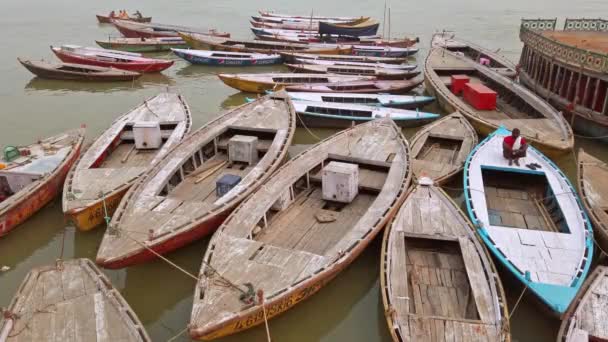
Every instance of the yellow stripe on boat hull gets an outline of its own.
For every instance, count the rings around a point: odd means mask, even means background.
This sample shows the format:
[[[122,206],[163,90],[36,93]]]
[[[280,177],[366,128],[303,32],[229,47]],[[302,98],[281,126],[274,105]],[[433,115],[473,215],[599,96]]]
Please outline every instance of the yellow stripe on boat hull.
[[[238,90],[245,92],[262,94],[266,94],[266,91],[278,91],[283,89],[284,85],[280,84],[260,82],[233,77],[225,77],[221,75],[217,76],[227,85]]]
[[[70,210],[66,214],[77,228],[81,231],[88,231],[104,223],[105,223],[105,215],[104,202],[102,199],[92,203],[88,206],[83,208]],[[105,198],[105,205],[107,209],[107,213],[110,218],[113,215],[123,197],[128,189],[128,187],[113,194]]]

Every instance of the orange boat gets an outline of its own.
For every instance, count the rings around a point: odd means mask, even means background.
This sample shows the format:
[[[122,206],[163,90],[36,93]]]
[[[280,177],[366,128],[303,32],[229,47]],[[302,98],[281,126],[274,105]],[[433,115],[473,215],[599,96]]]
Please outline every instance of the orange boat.
[[[84,138],[84,129],[70,131],[45,139],[24,147],[5,146],[0,161],[0,236],[4,236],[26,220],[47,204],[61,191],[64,181],[69,170],[79,156]]]

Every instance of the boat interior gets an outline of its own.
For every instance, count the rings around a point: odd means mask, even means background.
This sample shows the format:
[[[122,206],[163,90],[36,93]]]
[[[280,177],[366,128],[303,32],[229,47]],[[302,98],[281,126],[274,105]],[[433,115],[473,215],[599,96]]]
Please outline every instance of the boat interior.
[[[485,65],[491,68],[502,68],[507,69],[507,66],[499,62],[495,59],[487,55],[476,49],[469,47],[471,46],[465,45],[467,46],[458,46],[448,47],[449,50],[453,52],[459,52],[468,58],[476,62],[480,62],[481,58],[485,58],[490,61],[490,65]]]
[[[423,145],[413,159],[443,164],[451,165],[455,163],[462,148],[464,137],[452,136],[445,136],[438,134],[429,133]]]
[[[302,77],[294,76],[282,77],[276,76],[278,77],[272,77],[272,81],[276,83],[291,84],[314,83],[329,83],[329,79],[326,77],[318,76],[320,77]]]
[[[376,162],[368,164],[365,161],[339,155],[332,155],[301,176],[275,203],[263,216],[258,223],[257,228],[253,230],[252,237],[263,243],[259,251],[252,256],[251,260],[261,253],[265,245],[269,245],[285,249],[301,251],[319,255],[325,255],[356,226],[356,224],[367,211],[381,191],[387,178],[391,160],[382,165]],[[357,193],[350,202],[340,202],[324,199],[324,184],[323,169],[332,161],[358,165]],[[356,245],[358,240],[353,242],[350,248]],[[395,158],[391,153],[389,158]]]
[[[404,236],[404,244],[407,274],[407,288],[409,300],[409,313],[421,316],[434,316],[446,318],[466,320],[480,320],[480,316],[475,302],[464,261],[461,247],[458,241],[419,238]]]
[[[377,97],[369,96],[358,97],[352,96],[348,97],[340,96],[321,96],[322,102],[341,103],[357,104],[370,105],[380,105],[382,104]]]
[[[265,155],[273,143],[276,135],[276,131],[262,130],[256,130],[248,128],[232,127],[227,127],[222,133],[205,143],[191,154],[173,174],[158,195],[174,200],[175,208],[187,201],[194,201],[205,204],[211,208],[214,202],[225,194],[217,191],[217,181],[225,175],[237,176],[243,178],[250,172]],[[257,149],[253,152],[258,154],[249,157],[249,162],[239,159],[234,155],[231,159],[229,143],[234,137],[257,137]]]
[[[348,108],[318,107],[320,106],[307,105],[305,111],[305,112],[309,113],[313,113],[329,115],[342,116],[360,117],[367,118],[371,118],[375,112],[372,110],[360,110]]]
[[[482,175],[490,225],[496,226],[535,230],[564,233],[570,233],[567,223],[555,195],[544,174],[533,174],[509,171],[486,169],[482,168]]]
[[[85,73],[98,73],[105,72],[105,71],[97,69],[90,68],[84,67],[79,67],[68,65],[62,65],[55,69],[62,71],[70,72]]]
[[[160,134],[160,138],[155,142],[153,141],[157,139],[150,138],[151,133],[147,132],[148,136],[143,138],[140,134],[134,134],[134,123],[127,123],[123,129],[109,145],[97,160],[92,164],[90,168],[110,168],[117,169],[129,167],[147,167],[157,154],[164,144],[170,137],[177,126],[177,123],[160,123],[155,134]]]
[[[328,88],[335,91],[354,91],[358,90],[379,89],[384,89],[382,88],[377,86],[375,82],[369,82],[371,83],[361,84],[354,84],[332,85],[327,85],[327,89]]]
[[[491,79],[478,72],[474,67],[443,67],[434,69],[446,87],[450,88],[451,84],[451,76],[456,75],[467,75],[470,83],[482,84],[497,93],[496,106],[495,110],[481,110],[473,109],[478,116],[498,126],[503,124],[508,129],[519,127],[526,135],[540,138],[549,135],[557,129],[554,120],[548,118],[528,103],[506,86]],[[463,97],[461,92],[458,96],[464,103],[468,103]]]

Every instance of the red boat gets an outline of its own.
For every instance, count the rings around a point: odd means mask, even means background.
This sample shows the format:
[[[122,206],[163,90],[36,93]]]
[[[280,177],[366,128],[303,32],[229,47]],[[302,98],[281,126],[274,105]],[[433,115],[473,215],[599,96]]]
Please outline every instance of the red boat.
[[[114,20],[113,23],[116,28],[124,37],[131,38],[149,38],[172,37],[178,37],[178,31],[181,32],[196,33],[204,35],[230,38],[230,34],[225,32],[221,32],[214,29],[200,29],[174,25],[138,23],[121,20]]]
[[[111,67],[119,69],[133,71],[143,73],[151,73],[163,71],[173,65],[174,61],[168,60],[156,59],[143,57],[142,54],[119,51],[102,49],[90,47],[83,47],[75,45],[64,45],[60,47],[55,47],[51,46],[51,49],[59,59],[66,63],[71,63],[91,65],[106,67]]]
[[[66,132],[37,142],[25,147],[18,147],[6,146],[0,159],[0,236],[4,236],[26,220],[47,204],[62,191],[64,181],[69,170],[79,156],[84,138],[84,129]]]

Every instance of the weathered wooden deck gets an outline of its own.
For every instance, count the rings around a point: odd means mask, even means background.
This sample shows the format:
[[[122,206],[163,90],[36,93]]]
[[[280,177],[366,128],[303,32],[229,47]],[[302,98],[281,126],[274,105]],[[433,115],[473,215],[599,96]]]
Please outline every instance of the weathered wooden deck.
[[[596,241],[604,251],[608,251],[608,181],[608,165],[600,160],[585,152],[581,149],[578,155],[578,170],[577,175],[578,183],[581,199],[594,226],[594,237]]]
[[[474,129],[460,113],[454,113],[424,127],[411,139],[412,153],[412,167],[415,177],[419,178],[423,175],[430,177],[436,182],[440,184],[447,181],[452,176],[462,170],[467,156],[473,148],[478,142],[477,134]]]
[[[265,185],[255,192],[229,217],[212,238],[203,260],[220,273],[215,273],[203,264],[194,298],[190,333],[193,338],[209,338],[223,336],[263,323],[261,307],[257,301],[247,304],[239,299],[240,292],[226,286],[218,274],[245,290],[244,283],[251,283],[255,290],[263,290],[268,318],[273,317],[313,294],[351,262],[365,248],[398,208],[410,180],[409,149],[397,126],[388,118],[360,125],[337,134],[307,150],[284,165]],[[322,199],[320,169],[332,160],[355,164],[359,167],[359,193],[351,203],[341,204]]]
[[[138,256],[148,253],[141,243],[165,253],[164,245],[174,249],[205,234],[212,233],[226,215],[243,199],[263,182],[283,162],[295,130],[295,113],[289,97],[285,93],[279,92],[254,102],[238,107],[210,122],[192,134],[174,149],[155,167],[147,172],[144,180],[126,195],[111,223],[115,231],[106,233],[98,251],[97,262],[107,267],[124,266],[130,262],[141,261]],[[228,160],[228,140],[236,135],[258,136],[258,160],[252,165]],[[240,176],[241,180],[232,190],[220,197],[216,193],[216,181],[225,174]]]
[[[103,273],[89,259],[76,259],[65,261],[58,261],[57,265],[35,268],[27,275],[8,308],[8,314],[0,325],[0,340],[5,341],[2,337],[6,337],[6,341],[42,341],[65,342],[95,341],[99,342],[130,341],[151,341],[143,326],[129,306]]]
[[[381,288],[389,329],[395,341],[502,341],[510,339],[506,310],[506,301],[500,281],[490,258],[476,237],[473,228],[462,213],[443,191],[433,185],[429,178],[421,178],[421,184],[411,190],[399,212],[385,233],[382,251]]]

